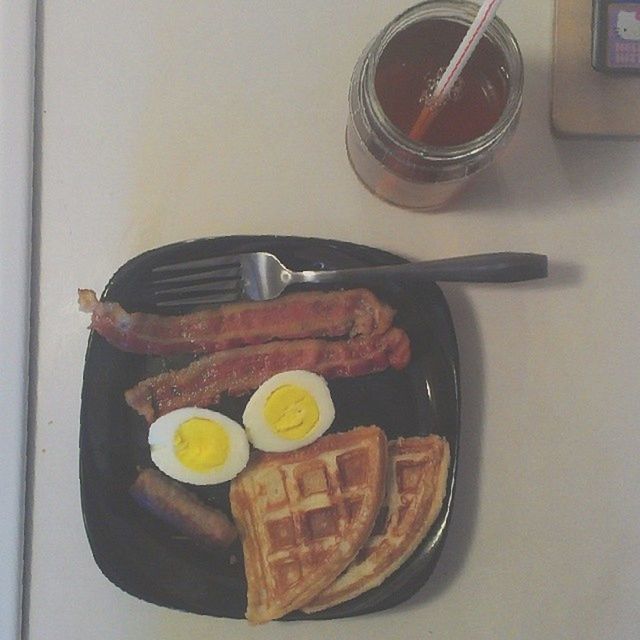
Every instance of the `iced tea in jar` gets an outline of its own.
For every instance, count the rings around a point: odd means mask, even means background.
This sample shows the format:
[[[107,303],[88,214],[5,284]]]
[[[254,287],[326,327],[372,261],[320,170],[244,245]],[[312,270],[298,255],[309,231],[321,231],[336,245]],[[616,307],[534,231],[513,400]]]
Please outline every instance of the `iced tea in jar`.
[[[364,185],[381,198],[399,206],[424,210],[435,210],[443,207],[464,187],[471,177],[489,165],[511,137],[516,127],[522,103],[523,76],[522,59],[515,37],[503,21],[495,16],[434,119],[418,138],[414,134],[414,125],[477,12],[479,6],[470,2],[428,0],[401,14],[379,33],[364,51],[353,73],[349,95],[349,115],[346,134],[347,151],[353,168]]]

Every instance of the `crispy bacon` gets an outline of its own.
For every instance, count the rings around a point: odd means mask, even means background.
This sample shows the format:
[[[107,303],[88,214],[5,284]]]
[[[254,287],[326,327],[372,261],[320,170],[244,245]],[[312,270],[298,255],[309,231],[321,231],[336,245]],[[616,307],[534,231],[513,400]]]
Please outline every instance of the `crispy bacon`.
[[[270,377],[280,372],[299,369],[309,370],[329,378],[358,376],[380,371],[390,367],[401,369],[406,366],[410,358],[410,345],[408,335],[401,329],[394,327],[382,335],[376,334],[345,340],[333,340],[311,339],[284,341],[238,348],[204,356],[183,369],[167,372],[142,381],[125,393],[126,402],[150,423],[158,417],[180,407],[191,406],[204,407],[218,403],[223,394],[238,396],[253,390]]]
[[[138,504],[181,532],[206,546],[227,548],[237,537],[238,531],[228,517],[221,511],[205,504],[181,484],[172,480],[154,469],[148,468],[140,471],[129,492]]]
[[[129,314],[116,302],[99,302],[94,290],[78,289],[80,310],[92,313],[90,327],[116,347],[124,351],[141,354],[169,355],[180,353],[209,353],[247,345],[261,344],[277,339],[291,339],[369,335],[384,333],[390,328],[395,311],[366,289],[324,292],[314,291],[289,294],[270,301],[226,304],[216,309],[198,311],[183,315],[163,316],[138,312]]]

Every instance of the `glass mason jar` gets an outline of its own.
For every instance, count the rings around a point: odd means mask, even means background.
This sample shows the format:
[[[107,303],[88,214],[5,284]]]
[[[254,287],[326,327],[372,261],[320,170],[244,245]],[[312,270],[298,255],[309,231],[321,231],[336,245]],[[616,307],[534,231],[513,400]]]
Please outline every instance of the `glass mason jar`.
[[[415,140],[393,123],[383,109],[376,88],[376,75],[380,60],[391,41],[423,21],[440,20],[457,23],[467,30],[478,10],[478,5],[464,1],[428,0],[399,15],[376,36],[363,52],[353,72],[349,94],[349,113],[346,131],[346,143],[349,159],[356,173],[365,186],[377,196],[398,206],[422,210],[440,209],[467,184],[472,176],[488,166],[511,137],[517,125],[522,102],[523,68],[521,53],[513,34],[503,21],[495,16],[483,36],[499,54],[499,67],[495,71],[501,74],[505,84],[504,106],[489,129],[469,140],[452,144],[431,144]],[[454,52],[459,40],[450,44]]]

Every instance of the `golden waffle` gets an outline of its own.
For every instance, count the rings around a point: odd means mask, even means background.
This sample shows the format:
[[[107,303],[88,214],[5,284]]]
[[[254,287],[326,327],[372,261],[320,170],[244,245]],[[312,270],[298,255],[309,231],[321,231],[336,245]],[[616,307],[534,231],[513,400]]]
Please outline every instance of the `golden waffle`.
[[[288,453],[259,453],[232,482],[230,492],[232,512],[242,538],[248,591],[247,619],[254,624],[278,618],[305,605],[344,571],[370,534],[384,497],[387,456],[387,442],[383,430],[372,425],[325,436],[308,446]]]
[[[446,488],[450,458],[449,446],[446,440],[434,435],[424,437],[401,438],[389,443],[389,455],[386,497],[373,533],[348,569],[302,609],[308,613],[319,611],[351,599],[380,584],[412,554],[433,524],[441,509]]]

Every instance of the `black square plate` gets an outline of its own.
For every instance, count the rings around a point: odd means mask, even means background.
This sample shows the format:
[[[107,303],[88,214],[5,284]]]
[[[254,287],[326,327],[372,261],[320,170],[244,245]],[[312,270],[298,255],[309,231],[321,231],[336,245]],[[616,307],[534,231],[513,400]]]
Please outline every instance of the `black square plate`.
[[[246,605],[246,585],[240,544],[221,554],[204,551],[138,507],[127,493],[139,466],[150,466],[146,422],[124,403],[124,391],[143,378],[188,363],[193,356],[163,358],[122,353],[92,331],[89,339],[83,380],[80,440],[80,478],[82,509],[86,531],[95,560],[106,577],[123,590],[143,600],[176,609],[218,617],[243,618]],[[405,329],[411,339],[412,357],[406,370],[385,372],[356,378],[329,381],[337,417],[332,430],[344,430],[359,425],[378,424],[390,438],[435,433],[448,439],[451,450],[451,464],[443,510],[425,539],[411,557],[380,586],[344,604],[313,615],[294,612],[287,619],[329,619],[356,615],[392,607],[414,594],[428,578],[439,555],[449,520],[456,466],[459,431],[459,405],[458,354],[454,330],[446,300],[436,283],[397,281],[385,278],[369,288],[397,310],[395,324]],[[117,301],[128,311],[153,311],[146,295],[145,279],[152,267],[182,260],[258,250],[274,252],[290,269],[332,269],[400,263],[405,259],[374,248],[337,241],[309,238],[266,236],[231,236],[182,242],[151,250],[129,261],[116,272],[103,293],[103,299]],[[201,498],[229,513],[228,483],[214,487],[194,488]],[[216,408],[239,422],[248,397],[223,400]]]

